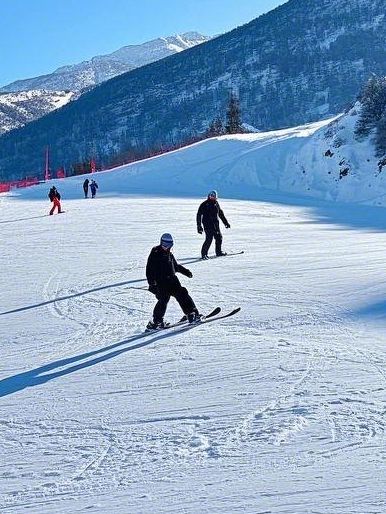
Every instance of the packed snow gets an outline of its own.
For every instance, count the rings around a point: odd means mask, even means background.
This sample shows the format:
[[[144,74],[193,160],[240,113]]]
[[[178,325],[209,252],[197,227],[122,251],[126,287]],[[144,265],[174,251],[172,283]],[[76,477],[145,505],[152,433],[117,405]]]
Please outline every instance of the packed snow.
[[[385,288],[386,212],[376,207],[334,203],[282,193],[279,171],[290,170],[288,151],[305,145],[324,128],[314,126],[267,134],[227,136],[112,171],[94,174],[99,186],[96,199],[83,199],[82,177],[53,181],[63,196],[64,214],[49,216],[48,184],[0,196],[2,295],[0,301],[0,328],[2,361],[0,381],[0,512],[60,513],[268,513],[379,514],[386,511],[385,472],[386,353],[385,348],[386,309]],[[193,279],[180,278],[204,314],[219,304],[224,312],[240,306],[242,311],[231,319],[147,335],[142,332],[152,313],[154,298],[146,289],[145,266],[148,253],[164,231],[174,234],[176,258],[193,272]],[[245,254],[199,261],[202,238],[196,231],[195,217],[198,206],[210,188],[219,189],[221,205],[232,227],[224,231],[224,251],[245,250]],[[177,320],[182,314],[172,300],[166,318]]]

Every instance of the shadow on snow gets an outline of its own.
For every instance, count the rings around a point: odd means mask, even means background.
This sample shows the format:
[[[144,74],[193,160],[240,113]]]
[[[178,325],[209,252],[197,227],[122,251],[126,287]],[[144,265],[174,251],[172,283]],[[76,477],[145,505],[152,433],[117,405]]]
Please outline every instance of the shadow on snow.
[[[30,387],[38,386],[55,379],[90,367],[118,356],[121,354],[141,348],[168,337],[172,337],[189,330],[192,327],[188,326],[176,331],[168,331],[167,333],[158,335],[146,340],[152,335],[148,333],[143,333],[113,344],[109,346],[68,358],[58,360],[46,365],[41,366],[32,370],[25,372],[0,380],[0,397],[4,397]],[[131,346],[117,349],[118,347],[141,340],[146,339]]]
[[[35,219],[43,218],[49,216],[49,214],[46,214],[44,215],[35,216],[31,217],[21,218],[9,220],[0,221],[0,224],[6,224],[13,223],[21,221],[27,221]]]
[[[111,288],[124,286],[130,284],[138,283],[146,281],[145,277],[144,279],[138,279],[120,282],[103,286],[101,286],[81,292],[56,298],[35,304],[14,309],[2,312],[0,312],[0,316],[10,314],[21,312],[37,308],[61,301],[85,295],[91,293]],[[133,286],[129,289],[137,289],[146,291],[148,287],[135,287]]]
[[[219,187],[224,199],[228,199],[268,203],[298,207],[304,207],[309,209],[310,220],[300,223],[321,224],[331,224],[336,225],[336,229],[348,228],[355,229],[368,229],[376,231],[386,231],[386,208],[354,203],[341,203],[323,200],[312,197],[261,189],[251,187],[247,190],[241,190],[235,187],[230,188],[225,185]],[[129,192],[106,192],[99,198],[125,198],[133,200],[144,198],[175,198],[181,202],[181,198],[196,199],[198,203],[202,201],[199,190],[188,193],[182,189],[177,190],[170,194],[170,187],[157,186],[151,191],[146,189],[133,186]],[[20,201],[27,200],[41,200],[46,193],[37,189],[27,195],[16,195],[12,198]],[[79,198],[73,191],[69,190],[68,202]],[[369,198],[368,201],[376,201],[378,198]],[[66,191],[64,184],[60,184],[61,188]],[[9,220],[8,223],[21,220]]]

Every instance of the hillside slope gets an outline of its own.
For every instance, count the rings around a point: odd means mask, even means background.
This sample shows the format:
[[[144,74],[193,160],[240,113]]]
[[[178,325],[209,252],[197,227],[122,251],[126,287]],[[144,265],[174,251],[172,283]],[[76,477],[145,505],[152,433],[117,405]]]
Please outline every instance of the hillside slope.
[[[0,138],[0,173],[6,176],[32,169],[41,169],[40,158],[42,148],[50,144],[53,168],[65,165],[68,169],[74,162],[93,156],[101,162],[107,162],[114,152],[177,142],[204,131],[215,116],[224,115],[230,89],[236,90],[240,98],[244,121],[257,128],[266,130],[297,125],[336,114],[353,101],[362,85],[371,73],[385,74],[386,31],[385,0],[369,2],[362,0],[290,0],[289,2],[245,25],[212,40],[110,80],[60,110],[29,126]]]
[[[377,206],[386,206],[386,176],[375,154],[372,134],[360,141],[355,138],[355,128],[361,107],[358,103],[353,109],[346,113],[330,120],[283,130],[251,134],[222,136],[197,143],[185,148],[107,171],[95,174],[104,195],[134,193],[147,194],[180,194],[184,196],[201,195],[214,188],[226,197],[255,199],[262,198],[266,192],[286,193],[302,197],[307,196],[329,201],[359,203]],[[78,198],[84,176],[79,176],[59,183],[68,198]],[[34,197],[41,195],[41,188],[33,188],[24,194]]]
[[[0,135],[6,132],[20,127],[68,103],[75,94],[67,91],[52,91],[32,90],[18,93],[0,94]]]

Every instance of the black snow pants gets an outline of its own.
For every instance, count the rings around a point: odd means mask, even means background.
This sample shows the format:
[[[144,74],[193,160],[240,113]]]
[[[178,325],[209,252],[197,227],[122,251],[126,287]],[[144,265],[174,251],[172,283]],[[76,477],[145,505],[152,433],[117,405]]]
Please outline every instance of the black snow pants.
[[[193,312],[199,313],[193,300],[190,296],[186,288],[181,286],[181,284],[175,275],[171,280],[163,284],[158,285],[158,290],[156,297],[158,301],[153,312],[153,318],[154,322],[161,322],[165,314],[169,300],[173,296],[179,304],[183,312],[187,315]]]
[[[219,228],[212,228],[204,227],[206,238],[203,244],[201,252],[201,257],[207,256],[210,247],[214,237],[215,241],[215,247],[216,255],[220,255],[222,251],[222,236],[221,232]]]

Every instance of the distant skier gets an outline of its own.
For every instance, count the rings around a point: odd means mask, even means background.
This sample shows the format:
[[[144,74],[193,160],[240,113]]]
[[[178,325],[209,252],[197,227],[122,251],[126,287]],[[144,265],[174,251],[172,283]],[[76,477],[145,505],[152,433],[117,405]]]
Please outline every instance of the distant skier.
[[[218,196],[217,191],[213,190],[209,192],[208,197],[200,206],[197,213],[197,230],[200,235],[205,231],[206,238],[201,249],[201,259],[208,259],[208,252],[214,237],[215,241],[215,246],[216,256],[222,256],[227,254],[222,251],[222,235],[220,230],[219,219],[223,222],[226,228],[231,228],[217,200]]]
[[[152,249],[147,261],[146,274],[149,286],[149,291],[155,295],[158,301],[153,312],[153,321],[148,322],[147,329],[160,329],[166,326],[163,319],[171,296],[176,299],[185,315],[186,315],[190,324],[200,320],[200,316],[194,302],[190,296],[186,288],[182,286],[176,275],[177,272],[181,273],[189,278],[193,276],[190,270],[177,263],[177,262],[171,251],[173,244],[173,237],[168,233],[161,235],[160,245],[156,246]]]
[[[58,209],[58,213],[61,213],[61,202],[60,204],[61,197],[60,193],[57,190],[55,186],[52,186],[49,191],[48,196],[51,202],[53,202],[53,205],[51,209],[49,214],[53,216],[56,207]]]
[[[86,198],[88,198],[89,180],[89,179],[86,179],[83,184],[84,196]]]
[[[98,184],[92,178],[90,185],[91,192],[92,196],[92,198],[95,198],[97,189],[98,189]]]

